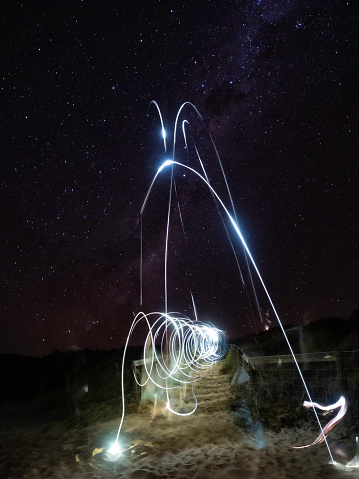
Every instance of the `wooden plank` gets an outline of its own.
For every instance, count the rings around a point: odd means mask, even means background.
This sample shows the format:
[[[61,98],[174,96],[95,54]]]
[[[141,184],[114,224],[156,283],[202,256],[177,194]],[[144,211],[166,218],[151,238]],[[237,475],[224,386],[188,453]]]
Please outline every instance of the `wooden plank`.
[[[253,365],[271,364],[275,364],[294,363],[293,355],[281,355],[279,356],[267,356],[251,357],[245,356],[245,361]],[[295,357],[298,363],[321,362],[327,362],[338,361],[337,352],[332,352],[328,353],[320,353],[300,354],[296,354]]]
[[[142,359],[136,360],[133,361],[132,364],[134,368],[136,368],[140,366],[142,366],[146,363],[147,364],[151,364],[152,360],[152,358],[146,358],[146,360]],[[153,360],[154,364],[156,361],[154,358]]]

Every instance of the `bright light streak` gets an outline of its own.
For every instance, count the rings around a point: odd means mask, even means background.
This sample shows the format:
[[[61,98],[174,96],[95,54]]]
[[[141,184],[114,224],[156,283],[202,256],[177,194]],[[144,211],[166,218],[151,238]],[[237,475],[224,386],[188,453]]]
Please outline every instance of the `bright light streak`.
[[[164,123],[161,111],[157,102],[153,100],[152,100],[149,105],[149,106],[154,105],[156,108],[159,115],[160,120],[161,124],[161,129],[163,140],[164,149],[165,153],[167,151],[166,138],[166,132],[164,127]]]
[[[307,408],[313,407],[311,408],[317,408],[324,411],[331,411],[340,408],[337,414],[322,430],[318,437],[310,444],[304,446],[292,447],[296,449],[300,449],[310,447],[316,444],[319,444],[325,440],[326,436],[339,422],[343,418],[347,411],[348,407],[346,399],[342,395],[339,400],[335,404],[327,406],[323,406],[317,403],[313,402],[309,402],[305,401],[302,405]]]
[[[164,168],[165,168],[170,165],[174,163],[173,160],[169,159],[167,159],[159,168],[157,172],[158,175]]]

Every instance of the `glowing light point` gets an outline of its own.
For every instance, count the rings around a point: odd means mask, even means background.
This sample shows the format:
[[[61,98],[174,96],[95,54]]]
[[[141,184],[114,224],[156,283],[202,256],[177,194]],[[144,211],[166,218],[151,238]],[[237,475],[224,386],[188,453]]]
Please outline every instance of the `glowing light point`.
[[[208,334],[208,336],[212,342],[217,343],[219,342],[219,339],[217,331],[213,328],[208,328],[207,332]]]
[[[165,141],[166,138],[166,131],[162,126],[162,136]]]
[[[355,456],[347,465],[346,463],[346,467],[351,468],[359,468],[359,444],[358,437],[356,437],[356,441],[357,451]]]
[[[174,163],[173,160],[169,159],[167,160],[162,164],[158,170],[158,174],[159,173],[166,167]]]
[[[120,456],[121,454],[121,452],[118,441],[116,440],[112,445],[110,449],[108,451],[109,454],[113,456]]]

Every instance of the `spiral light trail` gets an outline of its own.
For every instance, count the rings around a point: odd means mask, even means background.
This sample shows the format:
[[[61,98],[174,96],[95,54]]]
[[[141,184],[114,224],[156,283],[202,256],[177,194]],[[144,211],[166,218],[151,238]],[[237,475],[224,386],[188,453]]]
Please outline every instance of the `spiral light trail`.
[[[135,328],[141,323],[146,323],[148,330],[143,349],[144,368],[146,377],[143,383],[139,382],[134,373],[134,378],[139,386],[143,387],[150,381],[157,387],[166,391],[167,397],[166,409],[179,416],[187,416],[193,413],[197,407],[197,402],[194,391],[193,384],[203,377],[213,364],[223,358],[227,350],[227,336],[225,332],[216,328],[210,324],[197,321],[192,321],[187,317],[178,313],[167,313],[154,312],[147,314],[139,312],[133,320],[126,342],[123,353],[121,377],[122,403],[122,415],[115,442],[108,451],[114,461],[121,453],[121,447],[119,443],[119,437],[125,416],[124,373],[124,368],[127,349],[130,338]],[[187,384],[192,385],[192,392],[195,403],[195,407],[190,411],[185,413],[177,411],[170,406],[169,391],[180,388]]]

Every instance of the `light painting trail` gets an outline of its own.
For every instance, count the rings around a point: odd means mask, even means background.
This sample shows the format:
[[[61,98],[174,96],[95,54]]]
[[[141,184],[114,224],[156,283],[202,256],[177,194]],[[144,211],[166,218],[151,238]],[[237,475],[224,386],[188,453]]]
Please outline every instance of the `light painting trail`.
[[[165,303],[167,308],[167,250],[169,230],[169,222],[171,198],[174,173],[173,168],[175,165],[188,170],[199,177],[207,186],[214,197],[224,210],[241,242],[244,250],[257,275],[272,308],[286,341],[292,356],[310,402],[313,402],[308,388],[290,343],[278,314],[253,257],[249,249],[239,228],[231,193],[230,192],[226,176],[217,150],[212,137],[210,137],[224,178],[231,206],[233,210],[233,217],[230,213],[224,203],[210,183],[201,159],[197,149],[195,147],[197,156],[204,174],[202,176],[196,169],[175,160],[176,143],[177,133],[177,126],[180,114],[184,107],[188,105],[193,108],[202,122],[203,119],[196,107],[191,102],[185,102],[179,109],[175,121],[173,137],[173,142],[172,159],[168,158],[160,165],[152,181],[144,201],[141,211],[141,222],[144,210],[153,187],[157,178],[167,167],[171,166],[171,176],[170,197],[169,202],[167,224],[165,266]],[[325,436],[316,410],[314,408],[314,413],[318,423],[320,430],[324,437],[324,441],[328,450],[332,463],[335,463]],[[187,139],[184,124],[189,125],[186,119],[182,124],[182,130],[187,148]],[[163,119],[157,102],[150,102],[154,104],[158,111],[162,127],[163,129]],[[166,143],[164,146],[165,155],[167,152]],[[141,285],[141,297],[142,295],[142,283]],[[257,297],[255,302],[258,304]],[[251,274],[250,276],[253,285]]]
[[[164,290],[165,313],[138,313],[131,326],[124,351],[122,366],[122,416],[115,443],[108,452],[114,457],[120,453],[119,437],[125,413],[123,375],[126,350],[130,336],[139,322],[147,322],[148,332],[144,348],[144,366],[147,378],[141,386],[145,386],[149,380],[157,387],[165,390],[167,400],[166,409],[178,415],[188,415],[194,413],[196,405],[192,411],[181,413],[171,407],[169,392],[186,384],[193,384],[200,379],[212,364],[222,358],[226,351],[226,336],[224,332],[198,321],[191,321],[188,317],[175,313],[168,313],[167,268],[171,210],[172,204],[172,189],[176,190],[174,171],[175,166],[188,170],[206,184],[214,200],[223,222],[235,256],[242,282],[244,281],[230,237],[219,207],[220,205],[238,237],[243,248],[256,306],[260,313],[260,309],[249,265],[253,267],[277,320],[289,348],[309,400],[304,403],[304,407],[312,407],[320,429],[320,434],[312,444],[302,447],[308,447],[324,441],[333,464],[335,463],[326,438],[327,433],[342,419],[347,409],[347,403],[343,397],[334,405],[325,407],[313,402],[307,385],[281,321],[254,259],[239,228],[232,197],[220,158],[212,137],[210,137],[223,176],[232,210],[231,214],[221,198],[212,186],[195,143],[194,147],[203,175],[192,167],[175,160],[177,129],[180,114],[185,106],[189,105],[203,123],[203,118],[193,104],[186,102],[180,108],[176,117],[173,136],[172,158],[167,158],[159,167],[151,183],[140,211],[141,231],[140,299],[142,306],[142,263],[143,259],[142,234],[142,217],[151,192],[159,175],[170,166],[171,170],[165,245]],[[323,429],[315,408],[326,410],[340,408],[336,417]],[[161,112],[157,102],[153,101],[149,105],[154,105],[158,112],[161,124],[164,152],[167,156],[166,132]],[[188,120],[182,120],[182,131],[186,149],[188,148],[186,128],[189,124]],[[197,311],[192,291],[190,291],[194,313],[197,320]],[[149,319],[154,315],[156,319],[151,326]],[[158,352],[155,344],[161,344]],[[181,215],[183,233],[184,229]]]
[[[335,404],[327,406],[323,406],[317,403],[304,401],[303,406],[309,408],[317,408],[323,411],[331,411],[339,408],[337,415],[324,427],[318,437],[310,444],[302,446],[290,446],[297,449],[307,448],[314,445],[319,444],[325,440],[325,438],[329,431],[333,429],[345,415],[347,411],[348,407],[346,399],[342,395],[339,400]]]

